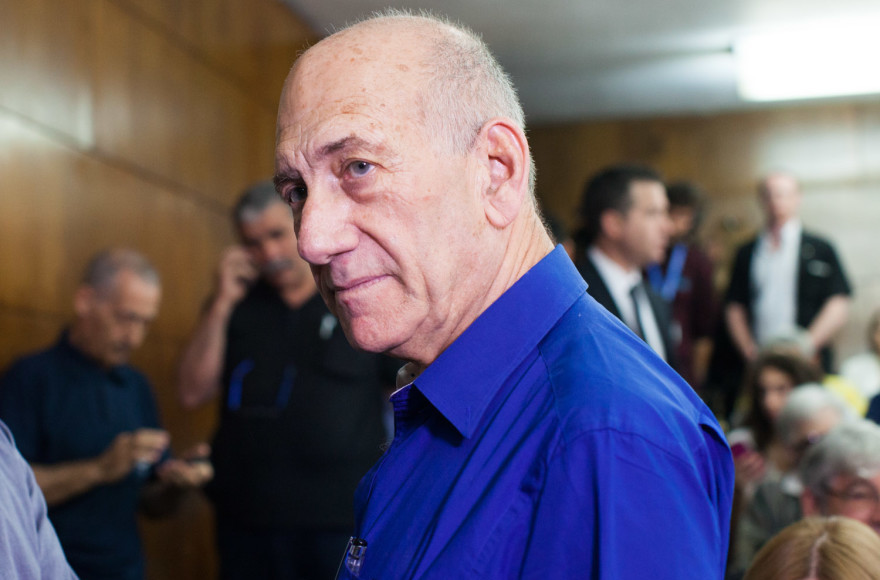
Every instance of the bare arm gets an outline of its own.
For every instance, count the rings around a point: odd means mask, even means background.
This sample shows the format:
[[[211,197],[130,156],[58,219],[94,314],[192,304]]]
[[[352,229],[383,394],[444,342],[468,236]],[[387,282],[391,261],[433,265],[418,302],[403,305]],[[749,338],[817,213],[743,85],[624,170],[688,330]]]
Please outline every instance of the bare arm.
[[[848,296],[842,294],[838,294],[828,299],[812,322],[807,330],[811,340],[816,350],[823,348],[846,323],[849,311],[850,300]]]
[[[49,465],[39,464],[31,464],[37,482],[50,506],[58,505],[95,487],[115,482],[127,476],[139,460],[151,464],[157,461],[168,444],[168,433],[153,429],[141,429],[135,432],[124,432],[119,434],[105,451],[95,458]]]
[[[741,304],[734,302],[730,302],[725,308],[725,315],[728,331],[734,344],[742,355],[747,361],[751,361],[757,355],[758,349],[749,325],[747,313],[745,307]]]
[[[219,392],[223,361],[226,348],[226,333],[229,320],[233,310],[237,304],[244,296],[250,283],[256,278],[257,272],[244,249],[234,245],[225,251],[218,269],[215,293],[184,350],[178,370],[178,392],[181,403],[185,408],[191,409],[199,407],[211,401]]]
[[[700,387],[705,382],[707,375],[713,347],[712,338],[704,337],[696,340],[693,345],[693,355],[692,370],[695,386]]]

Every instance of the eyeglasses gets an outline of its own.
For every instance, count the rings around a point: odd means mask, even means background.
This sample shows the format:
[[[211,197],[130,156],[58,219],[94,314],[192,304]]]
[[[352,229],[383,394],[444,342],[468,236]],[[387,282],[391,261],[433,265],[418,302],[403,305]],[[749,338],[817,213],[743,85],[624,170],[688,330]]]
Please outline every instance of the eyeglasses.
[[[825,490],[825,494],[831,497],[837,498],[845,504],[848,512],[852,513],[865,514],[873,513],[880,504],[880,494],[874,485],[865,480],[860,479],[841,490],[835,490],[828,486]]]

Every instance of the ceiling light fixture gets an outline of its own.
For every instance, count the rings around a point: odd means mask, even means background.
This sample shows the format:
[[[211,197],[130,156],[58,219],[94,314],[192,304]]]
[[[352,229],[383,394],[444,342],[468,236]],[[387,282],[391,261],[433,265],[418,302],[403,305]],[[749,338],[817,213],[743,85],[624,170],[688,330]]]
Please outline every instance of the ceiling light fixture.
[[[832,21],[819,24],[751,34],[740,39],[733,45],[737,63],[738,91],[741,98],[750,101],[787,100],[880,93],[880,33],[880,19],[862,18],[857,21]]]

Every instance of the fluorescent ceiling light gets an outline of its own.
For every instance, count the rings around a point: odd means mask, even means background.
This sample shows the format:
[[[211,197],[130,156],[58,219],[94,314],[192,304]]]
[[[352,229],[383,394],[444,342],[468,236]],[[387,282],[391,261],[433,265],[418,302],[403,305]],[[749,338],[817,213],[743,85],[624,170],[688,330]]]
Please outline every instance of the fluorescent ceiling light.
[[[880,93],[880,19],[862,18],[857,21],[831,21],[810,26],[802,26],[747,35],[736,42],[734,47],[737,63],[739,96],[744,100],[757,101],[788,100],[823,97]]]

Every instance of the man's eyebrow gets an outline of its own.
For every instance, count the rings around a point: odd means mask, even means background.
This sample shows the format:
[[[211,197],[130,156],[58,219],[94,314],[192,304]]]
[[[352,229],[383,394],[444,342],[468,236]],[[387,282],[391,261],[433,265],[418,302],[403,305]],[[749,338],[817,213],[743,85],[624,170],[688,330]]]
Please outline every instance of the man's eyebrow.
[[[296,180],[300,178],[299,172],[295,170],[287,170],[276,173],[272,180],[276,192],[281,193],[282,186],[288,182]]]
[[[372,142],[363,138],[354,135],[350,135],[327,144],[319,148],[316,155],[318,159],[324,158],[341,151],[355,149],[376,150],[380,147]],[[273,182],[277,192],[281,189],[283,185],[292,181],[297,181],[301,179],[301,175],[299,171],[295,169],[287,167],[279,170],[273,178]]]
[[[372,143],[360,137],[351,135],[328,144],[320,148],[318,153],[318,157],[324,157],[340,151],[348,149],[369,148],[375,147]]]

